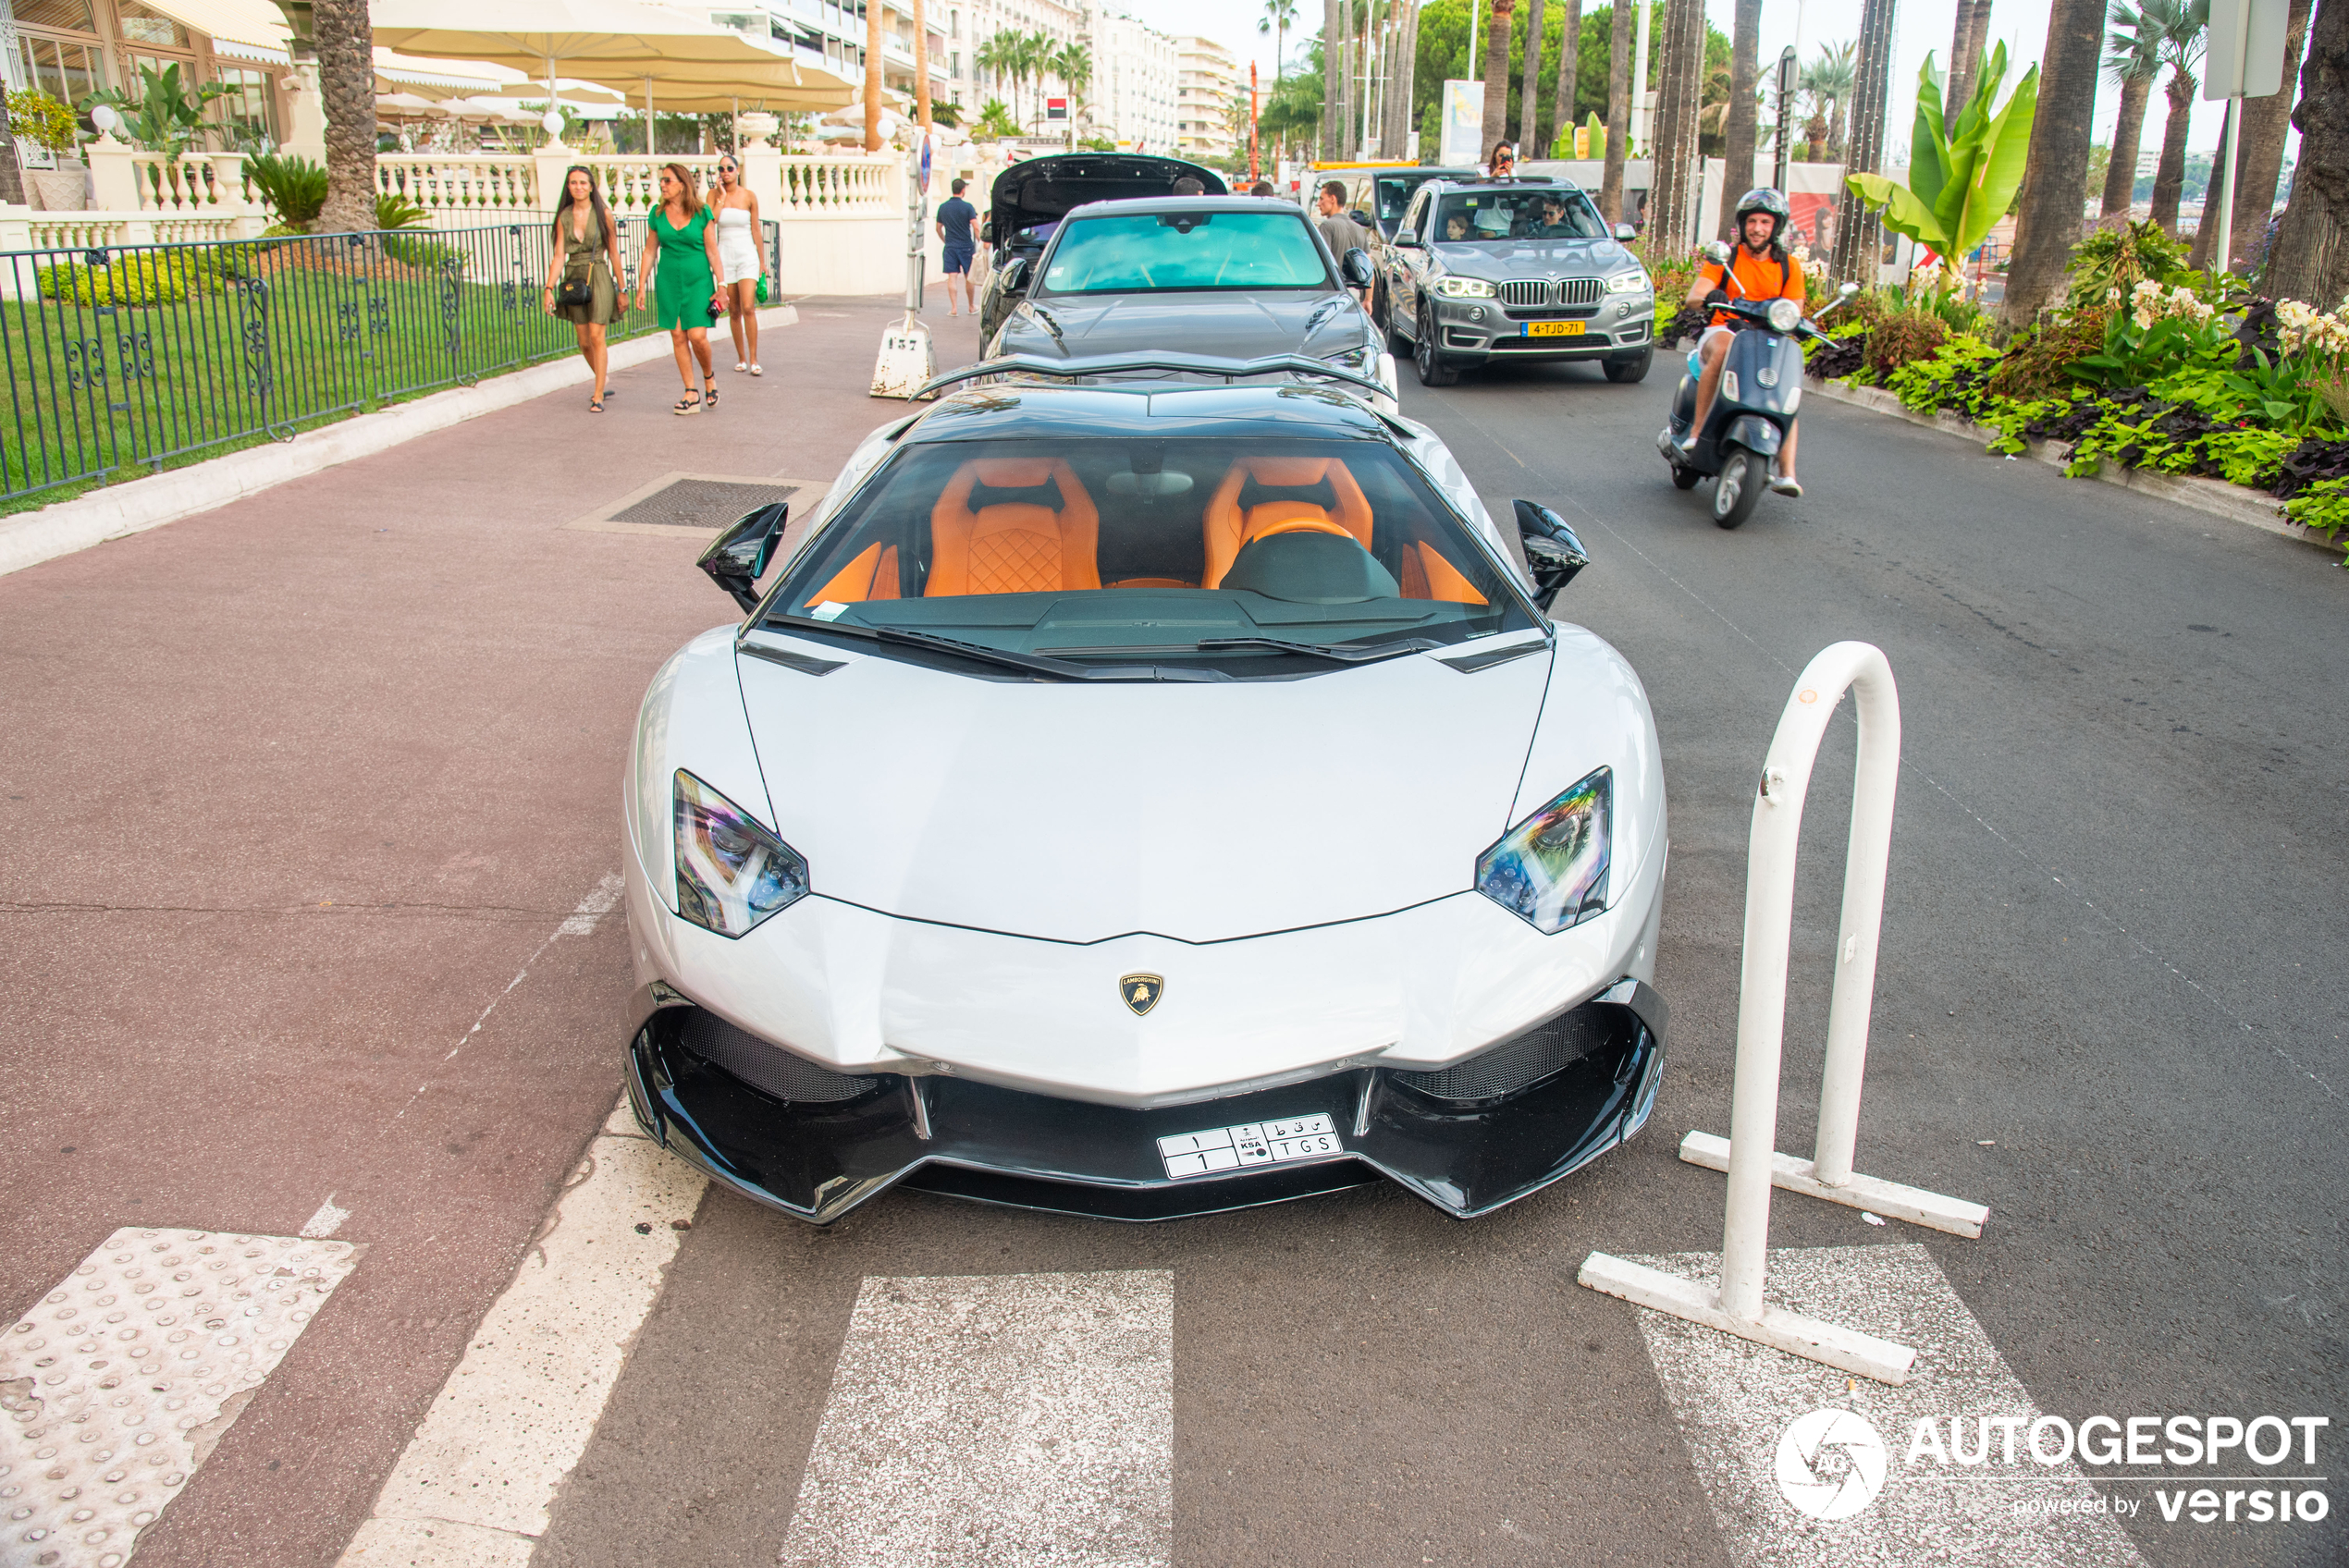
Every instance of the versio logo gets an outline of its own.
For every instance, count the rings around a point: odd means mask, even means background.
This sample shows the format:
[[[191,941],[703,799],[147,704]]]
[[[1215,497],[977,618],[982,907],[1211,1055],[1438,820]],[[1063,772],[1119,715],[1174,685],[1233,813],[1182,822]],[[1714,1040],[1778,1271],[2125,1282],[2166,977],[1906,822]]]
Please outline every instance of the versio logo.
[[[1857,1413],[1824,1407],[1795,1418],[1779,1439],[1776,1455],[1776,1479],[1782,1495],[1801,1513],[1825,1522],[1852,1517],[1870,1505],[1883,1487],[1888,1466],[1886,1447],[1873,1426]]]

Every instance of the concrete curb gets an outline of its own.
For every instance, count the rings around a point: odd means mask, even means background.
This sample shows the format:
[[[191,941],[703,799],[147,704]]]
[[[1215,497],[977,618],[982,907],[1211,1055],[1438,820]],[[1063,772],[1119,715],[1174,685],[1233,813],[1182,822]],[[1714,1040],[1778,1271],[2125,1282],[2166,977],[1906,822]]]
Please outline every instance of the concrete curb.
[[[2093,477],[2097,481],[2168,500],[2181,506],[2337,553],[2344,547],[2339,543],[2328,543],[2320,532],[2294,523],[2278,515],[2278,502],[2259,491],[2208,478],[2158,474],[2106,462]],[[1943,410],[1928,414],[1906,409],[1893,394],[1880,387],[1842,386],[1813,379],[1806,384],[1813,394],[1940,431],[1985,446],[2000,438],[2000,433]],[[2067,448],[2058,442],[2027,441],[2028,456],[2060,470],[2068,463]]]
[[[584,361],[569,356],[325,426],[287,442],[258,447],[95,491],[0,522],[0,575],[201,513],[275,486],[592,379]],[[609,369],[614,372],[670,357],[668,335],[657,331],[609,347]],[[793,325],[798,320],[795,307],[784,303],[759,312],[762,331]]]

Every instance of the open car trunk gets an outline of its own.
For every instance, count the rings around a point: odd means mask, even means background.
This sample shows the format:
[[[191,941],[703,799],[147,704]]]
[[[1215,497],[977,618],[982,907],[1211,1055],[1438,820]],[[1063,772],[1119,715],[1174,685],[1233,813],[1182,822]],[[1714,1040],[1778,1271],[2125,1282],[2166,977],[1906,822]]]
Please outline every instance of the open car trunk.
[[[1187,176],[1199,180],[1206,196],[1230,194],[1224,178],[1210,168],[1180,159],[1138,154],[1081,153],[1033,158],[1014,165],[998,177],[992,191],[984,239],[1000,249],[1003,255],[1041,251],[1041,239],[1021,239],[1021,230],[1058,221],[1076,207],[1093,202],[1172,196],[1175,181]]]

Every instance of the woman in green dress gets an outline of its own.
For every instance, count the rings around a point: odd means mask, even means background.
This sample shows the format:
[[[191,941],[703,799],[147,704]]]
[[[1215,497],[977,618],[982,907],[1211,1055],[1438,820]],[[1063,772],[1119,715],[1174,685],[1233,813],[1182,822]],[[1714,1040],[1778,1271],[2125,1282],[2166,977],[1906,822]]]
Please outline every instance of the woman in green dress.
[[[553,221],[550,262],[544,292],[544,309],[573,324],[580,349],[594,375],[594,390],[588,406],[590,412],[603,413],[608,377],[607,326],[620,317],[625,306],[617,279],[626,275],[616,227],[589,168],[575,165],[567,172],[564,193]],[[559,297],[559,288],[575,291],[584,281],[588,297],[584,303],[564,303]]]
[[[648,296],[658,301],[659,325],[670,332],[673,353],[685,394],[672,408],[675,414],[691,415],[719,401],[707,335],[709,323],[723,312],[723,295],[716,281],[720,275],[718,227],[695,192],[693,174],[681,163],[664,165],[658,177],[662,201],[648,221],[650,242],[644,247],[640,264],[636,305],[645,309]],[[697,361],[702,386],[696,390],[694,372]]]

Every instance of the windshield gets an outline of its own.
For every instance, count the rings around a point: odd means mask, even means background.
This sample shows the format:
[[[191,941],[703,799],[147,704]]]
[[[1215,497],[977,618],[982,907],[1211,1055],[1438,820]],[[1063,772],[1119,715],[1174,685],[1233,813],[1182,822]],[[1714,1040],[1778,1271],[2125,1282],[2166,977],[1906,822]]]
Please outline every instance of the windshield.
[[[1333,288],[1311,231],[1296,211],[1224,212],[1141,214],[1082,219],[1066,224],[1042,279],[1044,291],[1058,294],[1227,289]]]
[[[1321,442],[1271,437],[1152,440],[1116,438],[929,443],[898,453],[856,500],[811,542],[771,600],[766,624],[863,637],[875,651],[931,663],[939,650],[870,639],[916,632],[988,650],[1101,665],[1126,659],[1249,677],[1323,674],[1347,656],[1399,653],[1537,626],[1464,525],[1401,455],[1377,441]],[[1287,648],[1199,646],[1231,639],[1277,640]]]
[[[1428,177],[1381,177],[1374,181],[1375,202],[1375,215],[1383,227],[1390,230],[1400,221],[1412,196]]]
[[[1608,233],[1594,208],[1580,191],[1536,188],[1503,190],[1484,190],[1444,196],[1440,203],[1434,239],[1457,243],[1535,239],[1600,239]]]

